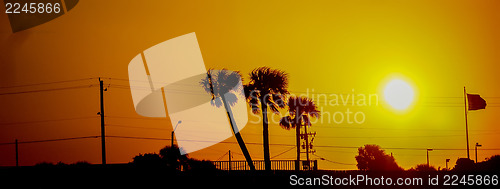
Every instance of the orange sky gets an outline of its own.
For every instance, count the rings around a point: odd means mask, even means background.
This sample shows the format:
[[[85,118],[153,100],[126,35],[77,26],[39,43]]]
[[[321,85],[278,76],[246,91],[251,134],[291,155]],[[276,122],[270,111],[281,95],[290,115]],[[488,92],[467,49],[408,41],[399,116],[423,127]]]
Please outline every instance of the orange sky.
[[[191,32],[196,32],[200,48],[207,68],[225,68],[241,71],[248,81],[247,73],[261,65],[281,69],[289,73],[290,91],[296,94],[314,90],[314,94],[329,93],[344,94],[348,93],[379,94],[379,106],[360,107],[320,105],[324,112],[362,111],[367,117],[363,124],[316,123],[310,129],[318,133],[315,142],[316,155],[338,163],[355,164],[356,149],[324,147],[319,146],[357,147],[367,144],[376,144],[388,148],[412,148],[465,149],[463,95],[463,85],[471,93],[481,94],[488,103],[487,109],[469,113],[471,150],[477,141],[485,148],[499,148],[498,139],[500,132],[495,119],[500,111],[500,89],[496,88],[500,77],[497,73],[500,54],[500,2],[494,0],[472,1],[390,1],[276,1],[272,3],[265,1],[240,2],[228,1],[107,1],[85,0],[61,17],[36,27],[13,34],[3,7],[0,14],[0,87],[97,77],[128,79],[127,65],[138,53],[158,43]],[[98,81],[94,79],[75,82],[32,87],[0,89],[0,93],[85,85],[94,87],[47,92],[7,95],[0,95],[0,142],[26,141],[85,136],[100,134]],[[130,91],[112,85],[128,85],[126,81],[105,79],[109,89],[105,94],[107,134],[159,138],[169,138],[171,129],[170,120],[157,118],[145,118],[135,114]],[[20,144],[20,165],[32,165],[42,161],[71,163],[82,160],[100,164],[100,139],[83,139],[57,142]],[[138,153],[156,152],[171,141],[142,140],[107,138],[107,163],[125,163]],[[386,105],[381,93],[383,86],[392,78],[402,78],[411,84],[417,92],[416,101],[408,111],[396,112]],[[193,158],[215,160],[229,150],[234,152],[233,160],[244,159],[237,144],[224,143],[190,154]],[[407,168],[426,162],[425,150],[387,149],[402,167]],[[436,150],[430,153],[432,165],[444,167],[445,159],[450,158],[452,167],[458,157],[467,156],[465,151]],[[270,144],[295,144],[294,131],[285,131],[275,124],[270,124]],[[249,124],[241,131],[246,143],[262,143],[262,124]],[[14,145],[0,145],[0,166],[15,164]],[[356,165],[341,165],[319,160],[319,169],[356,169]],[[262,145],[246,145],[254,159],[262,159]],[[271,145],[271,157],[291,148],[287,146]],[[296,150],[292,150],[274,159],[294,159]],[[477,159],[482,160],[500,151],[481,151]],[[237,142],[233,137],[228,142]],[[46,122],[40,120],[60,120]],[[249,115],[250,121],[256,118]],[[132,128],[127,126],[150,128]],[[22,124],[9,123],[30,122]]]

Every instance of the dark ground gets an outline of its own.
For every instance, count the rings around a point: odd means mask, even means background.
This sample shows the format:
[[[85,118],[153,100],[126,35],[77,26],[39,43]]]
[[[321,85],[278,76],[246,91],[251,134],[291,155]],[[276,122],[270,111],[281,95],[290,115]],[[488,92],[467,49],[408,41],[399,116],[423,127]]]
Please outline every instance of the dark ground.
[[[373,186],[369,187],[364,185],[334,186],[309,186],[307,187],[336,188],[500,188],[500,185],[493,186],[493,184],[477,186],[443,186],[444,175],[458,175],[459,179],[463,175],[500,175],[500,171],[464,172],[455,172],[451,171],[443,172],[421,172],[411,171],[389,172],[343,171],[329,171],[325,170],[313,171],[274,171],[270,172],[262,171],[238,171],[204,170],[181,172],[156,167],[139,167],[129,164],[106,165],[108,166],[96,165],[61,166],[0,167],[0,188],[121,188],[211,188],[302,188],[307,186],[294,186],[290,185],[290,175],[296,175],[299,177],[321,177],[325,174],[334,178],[356,177],[358,175],[367,175],[372,178],[391,177],[395,180],[400,177],[405,178],[414,178],[418,177],[423,179],[423,186]],[[439,186],[429,186],[428,182],[429,174],[431,178],[439,177]]]

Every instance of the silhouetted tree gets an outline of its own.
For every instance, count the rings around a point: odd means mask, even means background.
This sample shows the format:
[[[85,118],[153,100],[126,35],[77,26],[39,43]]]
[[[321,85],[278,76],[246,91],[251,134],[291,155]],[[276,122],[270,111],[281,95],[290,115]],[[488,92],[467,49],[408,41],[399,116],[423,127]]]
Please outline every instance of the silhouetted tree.
[[[188,158],[187,154],[181,155],[178,147],[176,145],[172,146],[166,146],[159,151],[159,156],[166,164],[166,166],[170,167],[177,170],[180,169],[180,166],[185,164],[188,159]]]
[[[253,113],[256,114],[262,111],[263,121],[263,148],[264,154],[265,170],[271,170],[270,154],[269,149],[269,138],[268,119],[267,115],[268,107],[274,114],[279,114],[278,108],[284,108],[285,106],[284,100],[289,93],[288,89],[288,74],[283,71],[276,69],[272,69],[268,67],[260,67],[253,70],[250,74],[250,81],[245,87],[245,94]]]
[[[290,96],[287,103],[288,107],[288,116],[282,117],[279,124],[283,128],[288,130],[292,129],[296,129],[296,159],[298,163],[300,160],[300,130],[301,126],[311,126],[310,117],[319,117],[319,111],[316,106],[312,100],[306,97],[302,97]],[[299,171],[299,165],[300,164],[296,163],[295,169]]]
[[[355,158],[357,162],[358,169],[363,170],[384,171],[388,171],[403,170],[395,161],[394,157],[388,155],[377,145],[366,145],[363,147],[358,148],[358,154]]]
[[[207,73],[207,78],[202,80],[200,83],[204,88],[206,92],[212,94],[212,99],[211,104],[217,107],[223,106],[226,110],[230,123],[231,129],[236,138],[242,152],[251,170],[255,170],[251,157],[247,149],[243,139],[240,133],[237,129],[231,108],[233,106],[237,103],[238,99],[242,97],[244,98],[244,94],[236,94],[235,92],[241,91],[241,87],[239,90],[233,90],[237,85],[238,87],[240,81],[242,81],[241,76],[237,71],[231,71],[224,69],[216,71],[209,69]]]

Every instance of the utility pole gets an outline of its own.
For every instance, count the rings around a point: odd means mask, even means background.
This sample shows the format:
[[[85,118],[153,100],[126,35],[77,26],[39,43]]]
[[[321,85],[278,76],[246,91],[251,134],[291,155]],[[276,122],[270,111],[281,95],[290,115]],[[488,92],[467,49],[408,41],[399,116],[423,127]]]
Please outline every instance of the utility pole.
[[[173,150],[174,142],[174,131],[172,131],[171,134],[171,147]]]
[[[429,151],[433,151],[433,149],[428,149],[426,150],[427,154],[427,167],[430,167],[429,158]]]
[[[315,150],[312,150],[313,146],[312,144],[314,140],[314,138],[316,134],[316,132],[307,132],[307,125],[304,125],[304,132],[305,133],[301,134],[301,138],[305,140],[305,141],[301,147],[305,149],[306,157],[306,163],[308,167],[309,170],[310,168],[310,164],[309,153],[315,153]],[[311,139],[308,137],[311,136]]]
[[[429,150],[427,150],[427,167],[429,167],[430,166],[429,161]]]
[[[229,149],[228,153],[229,165],[229,171],[233,170],[232,169],[231,162],[231,152]]]
[[[18,141],[19,140],[15,139],[15,153],[16,167],[19,167],[18,151]]]
[[[450,160],[451,159],[446,159],[446,169],[448,169],[448,163]]]
[[[174,138],[174,134],[176,129],[178,125],[182,123],[182,122],[180,119],[173,129],[171,133],[171,146],[172,150],[174,146],[174,140],[175,142]]]
[[[99,112],[101,119],[101,139],[102,161],[102,165],[106,165],[106,158],[105,141],[105,131],[104,112],[104,99],[103,94],[104,90],[103,85],[103,79],[102,81],[99,77],[100,89],[100,112]]]
[[[478,143],[476,143],[475,148],[475,162],[478,163],[477,156],[477,149],[478,147],[482,147],[482,145]]]
[[[468,111],[467,102],[467,95],[465,85],[464,87],[464,97],[465,113],[465,118],[466,134],[467,151],[467,158],[470,159],[469,149],[469,145],[468,128],[467,111]]]
[[[300,169],[300,152],[301,154],[300,148],[301,150],[300,145],[300,140],[302,137],[302,135],[300,133],[300,124],[296,124],[295,128],[296,130],[296,154],[297,152],[295,166],[295,171],[299,171]]]
[[[306,159],[309,164],[309,136],[308,138],[309,133],[307,133],[307,125],[304,125],[305,138],[306,148]]]

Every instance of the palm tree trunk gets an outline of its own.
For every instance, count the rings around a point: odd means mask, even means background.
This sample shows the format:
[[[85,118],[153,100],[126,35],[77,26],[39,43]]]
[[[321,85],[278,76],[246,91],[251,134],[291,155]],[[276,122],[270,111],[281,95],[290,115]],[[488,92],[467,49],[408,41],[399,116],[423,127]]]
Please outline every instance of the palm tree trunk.
[[[263,98],[260,99],[261,104],[263,119],[263,140],[264,158],[265,170],[268,171],[272,170],[271,169],[270,152],[269,145],[269,133],[268,124],[267,109],[267,105]]]
[[[295,165],[295,170],[298,171],[300,170],[300,165],[299,167],[300,163],[300,124],[298,124],[295,126],[296,130],[296,145],[297,157]]]
[[[242,152],[249,166],[251,171],[255,170],[255,167],[252,160],[250,155],[248,151],[240,133],[239,130],[237,130],[236,124],[234,120],[233,115],[231,108],[227,103],[226,100],[222,94],[221,96],[221,100],[223,101],[225,109],[229,119],[230,119],[230,125],[233,132],[236,138]]]

